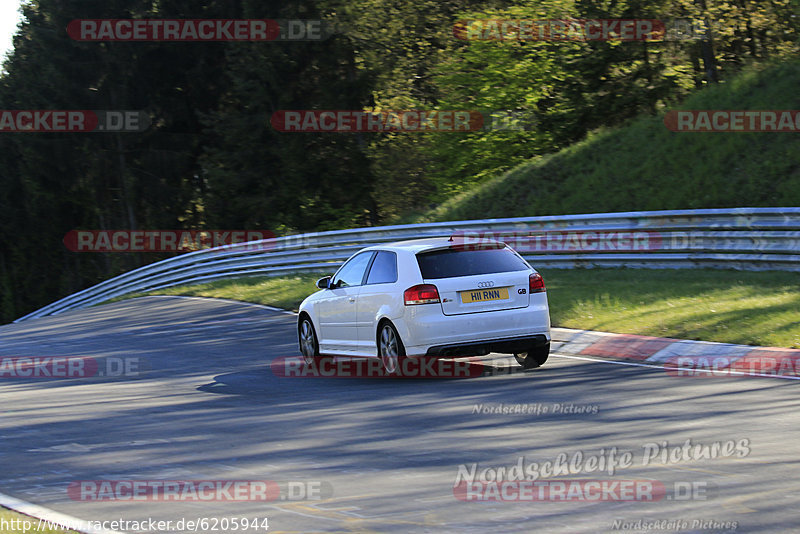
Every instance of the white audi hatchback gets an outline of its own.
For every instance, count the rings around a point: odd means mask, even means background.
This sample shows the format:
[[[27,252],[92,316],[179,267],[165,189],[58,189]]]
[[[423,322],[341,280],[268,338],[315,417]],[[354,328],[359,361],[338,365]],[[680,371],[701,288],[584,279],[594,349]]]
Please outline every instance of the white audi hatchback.
[[[333,276],[327,276],[317,281],[318,291],[305,299],[300,306],[298,318],[298,341],[306,364],[312,365],[321,358],[336,356],[379,357],[387,374],[399,375],[404,358],[449,358],[486,355],[492,352],[512,354],[525,369],[541,366],[548,358],[551,335],[548,303],[543,278],[516,251],[499,241],[482,241],[479,246],[467,246],[446,237],[405,241],[365,248],[348,259]]]

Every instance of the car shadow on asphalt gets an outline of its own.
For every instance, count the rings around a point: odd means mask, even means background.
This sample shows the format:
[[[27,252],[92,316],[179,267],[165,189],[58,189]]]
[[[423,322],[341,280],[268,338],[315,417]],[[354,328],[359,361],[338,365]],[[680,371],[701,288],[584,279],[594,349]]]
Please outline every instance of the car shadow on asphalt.
[[[214,376],[214,382],[199,386],[197,390],[209,393],[233,395],[251,395],[288,389],[295,390],[308,389],[316,391],[328,390],[335,391],[357,388],[389,387],[397,392],[397,388],[406,389],[429,388],[434,384],[457,382],[472,382],[491,377],[519,375],[536,375],[548,372],[548,368],[524,369],[510,358],[493,358],[489,360],[474,358],[444,359],[422,364],[410,364],[400,376],[390,376],[385,373],[378,359],[358,358],[337,358],[323,365],[305,365],[300,357],[275,358],[265,370],[263,367]]]

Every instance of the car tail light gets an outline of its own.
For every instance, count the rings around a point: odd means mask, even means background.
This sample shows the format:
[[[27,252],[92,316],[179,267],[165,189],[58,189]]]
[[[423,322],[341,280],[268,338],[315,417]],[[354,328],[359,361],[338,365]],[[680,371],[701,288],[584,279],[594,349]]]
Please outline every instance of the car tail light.
[[[439,303],[440,299],[437,287],[431,284],[421,284],[412,287],[405,290],[404,295],[404,299],[405,305],[415,305],[424,304]]]
[[[545,284],[543,279],[541,275],[537,273],[530,275],[529,280],[529,293],[545,292],[546,290]]]

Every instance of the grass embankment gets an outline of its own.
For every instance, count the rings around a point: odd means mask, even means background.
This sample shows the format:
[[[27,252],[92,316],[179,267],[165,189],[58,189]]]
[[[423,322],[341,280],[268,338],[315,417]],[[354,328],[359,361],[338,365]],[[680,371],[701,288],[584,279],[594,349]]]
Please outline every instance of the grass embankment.
[[[672,270],[595,269],[591,270],[542,270],[547,284],[553,324],[557,326],[614,332],[744,344],[800,348],[800,274],[779,272],[750,272],[707,270]]]
[[[705,270],[649,270],[621,269],[561,270],[541,270],[546,281],[553,325],[557,326],[614,332],[745,344],[800,348],[800,275],[794,273]],[[202,285],[170,288],[153,294],[184,295],[225,298],[269,305],[296,310],[303,298],[315,290],[314,283],[320,273],[277,278],[252,278],[220,281]]]
[[[409,222],[439,221],[562,214],[752,206],[800,206],[800,137],[797,133],[672,132],[663,123],[663,113],[657,116],[644,116],[621,127],[593,133],[585,140],[554,154],[524,163],[509,172],[451,199],[429,212],[414,217]],[[714,110],[800,110],[800,61],[792,61],[764,69],[745,72],[732,80],[697,92],[675,109]]]

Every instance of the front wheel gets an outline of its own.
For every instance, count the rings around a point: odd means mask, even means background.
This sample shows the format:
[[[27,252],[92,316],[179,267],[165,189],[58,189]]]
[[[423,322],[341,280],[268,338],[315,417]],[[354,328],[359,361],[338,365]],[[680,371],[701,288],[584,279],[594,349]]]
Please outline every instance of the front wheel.
[[[549,355],[550,345],[549,342],[545,344],[531,349],[527,352],[514,354],[516,361],[525,369],[531,369],[539,367],[547,361]]]
[[[384,322],[378,332],[378,353],[386,373],[391,376],[400,376],[403,363],[406,358],[404,346],[394,326],[388,322]]]
[[[300,347],[304,362],[309,367],[321,362],[323,357],[319,354],[319,345],[314,327],[309,317],[304,317],[298,329]]]

